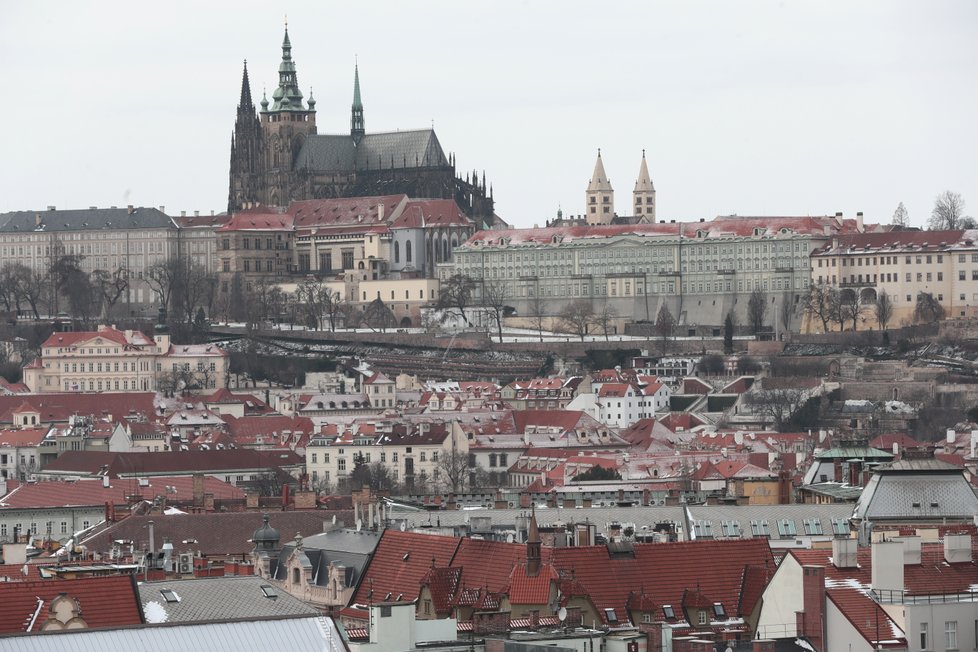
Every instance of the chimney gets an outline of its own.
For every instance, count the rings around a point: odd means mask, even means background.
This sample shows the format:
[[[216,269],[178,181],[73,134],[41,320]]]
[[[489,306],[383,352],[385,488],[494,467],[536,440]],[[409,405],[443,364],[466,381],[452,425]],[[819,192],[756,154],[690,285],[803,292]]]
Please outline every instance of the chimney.
[[[127,213],[128,215],[132,215],[135,211],[134,210],[134,206],[132,205],[127,205]]]
[[[857,231],[860,233],[864,233],[864,219],[863,212],[856,212]]]
[[[40,227],[43,222],[42,218],[40,214],[36,214],[35,217],[35,227]]]
[[[181,217],[186,217],[186,211],[181,211]]]
[[[903,542],[904,548],[904,565],[917,565],[921,564],[921,552],[922,540],[920,536],[903,536],[893,540]]]
[[[844,221],[843,214],[842,212],[837,212],[836,211],[835,216],[836,221],[839,226],[842,226]]]
[[[825,567],[805,565],[803,569],[803,602],[802,611],[796,612],[796,620],[797,634],[807,638],[814,649],[820,651],[824,650],[826,597],[825,586]]]
[[[970,563],[972,560],[972,547],[971,536],[968,534],[946,534],[944,540],[944,558],[947,563]]]
[[[846,568],[857,568],[857,560],[858,540],[851,538],[836,538],[832,540],[832,555],[833,565],[837,568],[841,569]]]
[[[149,551],[150,557],[151,561],[155,555],[155,525],[153,520],[149,520],[148,523]]]
[[[904,588],[904,544],[899,541],[879,541],[872,544],[872,561],[871,578],[872,588],[877,591],[902,592]]]
[[[899,443],[895,440],[892,445],[892,453],[894,456],[898,456],[900,451],[899,450]]]
[[[946,432],[946,443],[951,444],[955,443],[956,437],[956,431],[953,429],[948,429]]]
[[[976,451],[976,445],[978,445],[978,430],[972,430],[970,437],[970,457],[975,459]]]
[[[202,473],[197,473],[193,475],[193,485],[192,489],[193,493],[193,502],[194,506],[201,507],[204,505],[204,477]]]
[[[195,210],[194,213],[194,215],[195,217],[199,217],[199,210]]]
[[[160,213],[165,213],[165,207],[164,205],[160,205],[158,208]]]
[[[48,211],[54,211],[56,210],[56,206],[52,205],[47,206],[47,208]]]
[[[378,221],[384,221],[385,215],[385,207],[384,203],[379,203],[378,206]]]
[[[102,476],[102,484],[103,488],[110,488],[110,480],[109,476],[105,475],[106,476]]]

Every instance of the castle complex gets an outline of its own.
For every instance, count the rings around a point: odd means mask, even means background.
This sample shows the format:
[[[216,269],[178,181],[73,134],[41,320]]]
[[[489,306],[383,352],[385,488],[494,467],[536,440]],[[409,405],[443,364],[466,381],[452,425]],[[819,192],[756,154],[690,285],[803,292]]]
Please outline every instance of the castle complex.
[[[287,27],[283,42],[278,84],[270,100],[263,96],[258,112],[253,102],[246,62],[231,147],[228,211],[233,212],[258,205],[288,206],[292,201],[299,200],[376,196],[403,194],[414,198],[453,199],[480,228],[491,228],[499,218],[494,217],[492,192],[487,186],[484,172],[481,179],[473,172],[462,177],[456,173],[454,156],[446,156],[433,129],[372,133],[366,131],[358,68],[355,67],[350,129],[348,134],[318,134],[316,119],[316,103],[311,91],[307,101],[300,90]]]

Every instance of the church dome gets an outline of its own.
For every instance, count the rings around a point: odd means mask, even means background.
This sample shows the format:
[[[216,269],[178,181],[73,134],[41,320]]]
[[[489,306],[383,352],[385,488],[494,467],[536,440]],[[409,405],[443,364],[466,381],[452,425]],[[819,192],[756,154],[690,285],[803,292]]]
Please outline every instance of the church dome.
[[[263,518],[263,523],[262,527],[258,528],[253,535],[252,540],[256,547],[263,549],[271,549],[276,548],[280,539],[280,533],[269,525],[269,517],[266,513]]]

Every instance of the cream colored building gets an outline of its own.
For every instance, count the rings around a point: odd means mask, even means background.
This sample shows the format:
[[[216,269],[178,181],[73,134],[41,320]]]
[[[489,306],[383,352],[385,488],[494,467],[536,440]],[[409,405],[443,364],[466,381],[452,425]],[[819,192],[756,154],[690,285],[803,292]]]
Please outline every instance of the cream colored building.
[[[812,283],[835,288],[847,295],[859,298],[862,311],[857,320],[857,329],[878,329],[875,308],[877,297],[884,291],[890,297],[893,307],[893,315],[888,325],[892,327],[912,323],[919,294],[929,293],[942,305],[946,318],[978,317],[978,231],[903,231],[840,235],[812,253]],[[810,330],[819,330],[822,325],[816,321],[807,325]]]
[[[729,216],[701,222],[557,227],[479,232],[454,251],[454,262],[438,267],[443,280],[458,272],[475,279],[477,300],[485,283],[498,284],[518,315],[530,315],[539,307],[548,315],[556,315],[567,304],[578,299],[590,300],[597,313],[609,306],[621,319],[654,321],[664,305],[677,320],[676,336],[720,335],[725,316],[732,311],[737,323],[745,324],[748,299],[754,289],[764,292],[770,302],[767,325],[772,326],[782,304],[790,302],[793,329],[801,322],[801,304],[812,277],[810,254],[839,235],[865,232],[861,213],[853,220],[840,215],[817,217],[751,217]]]
[[[226,386],[228,356],[223,350],[213,345],[172,345],[168,334],[160,334],[151,339],[139,331],[120,331],[111,326],[100,326],[96,332],[55,332],[42,344],[41,355],[24,368],[24,383],[35,393],[123,391],[154,391],[165,388],[173,388],[182,381],[184,387],[216,388]]]
[[[408,485],[419,482],[422,474],[428,483],[444,481],[442,469],[447,455],[463,456],[468,459],[468,438],[457,421],[416,422],[383,420],[375,422],[372,427],[356,428],[338,435],[318,437],[311,440],[305,451],[307,472],[315,485],[322,483],[333,486],[351,473],[360,455],[366,464],[381,463],[388,467],[394,480]]]

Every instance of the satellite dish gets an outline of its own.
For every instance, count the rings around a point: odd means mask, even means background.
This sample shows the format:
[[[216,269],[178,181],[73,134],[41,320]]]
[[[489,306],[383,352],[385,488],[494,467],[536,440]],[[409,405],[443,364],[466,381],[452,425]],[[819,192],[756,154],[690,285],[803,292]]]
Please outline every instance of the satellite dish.
[[[512,533],[508,534],[506,539],[507,543],[513,543],[514,541],[514,537]]]
[[[567,610],[565,607],[561,607],[558,611],[557,615],[560,622],[564,622],[566,620],[567,614]]]
[[[406,531],[406,524],[403,520],[400,524],[400,528],[399,528],[402,532]]]
[[[356,531],[361,531],[362,527],[362,519],[358,518],[356,522]]]

